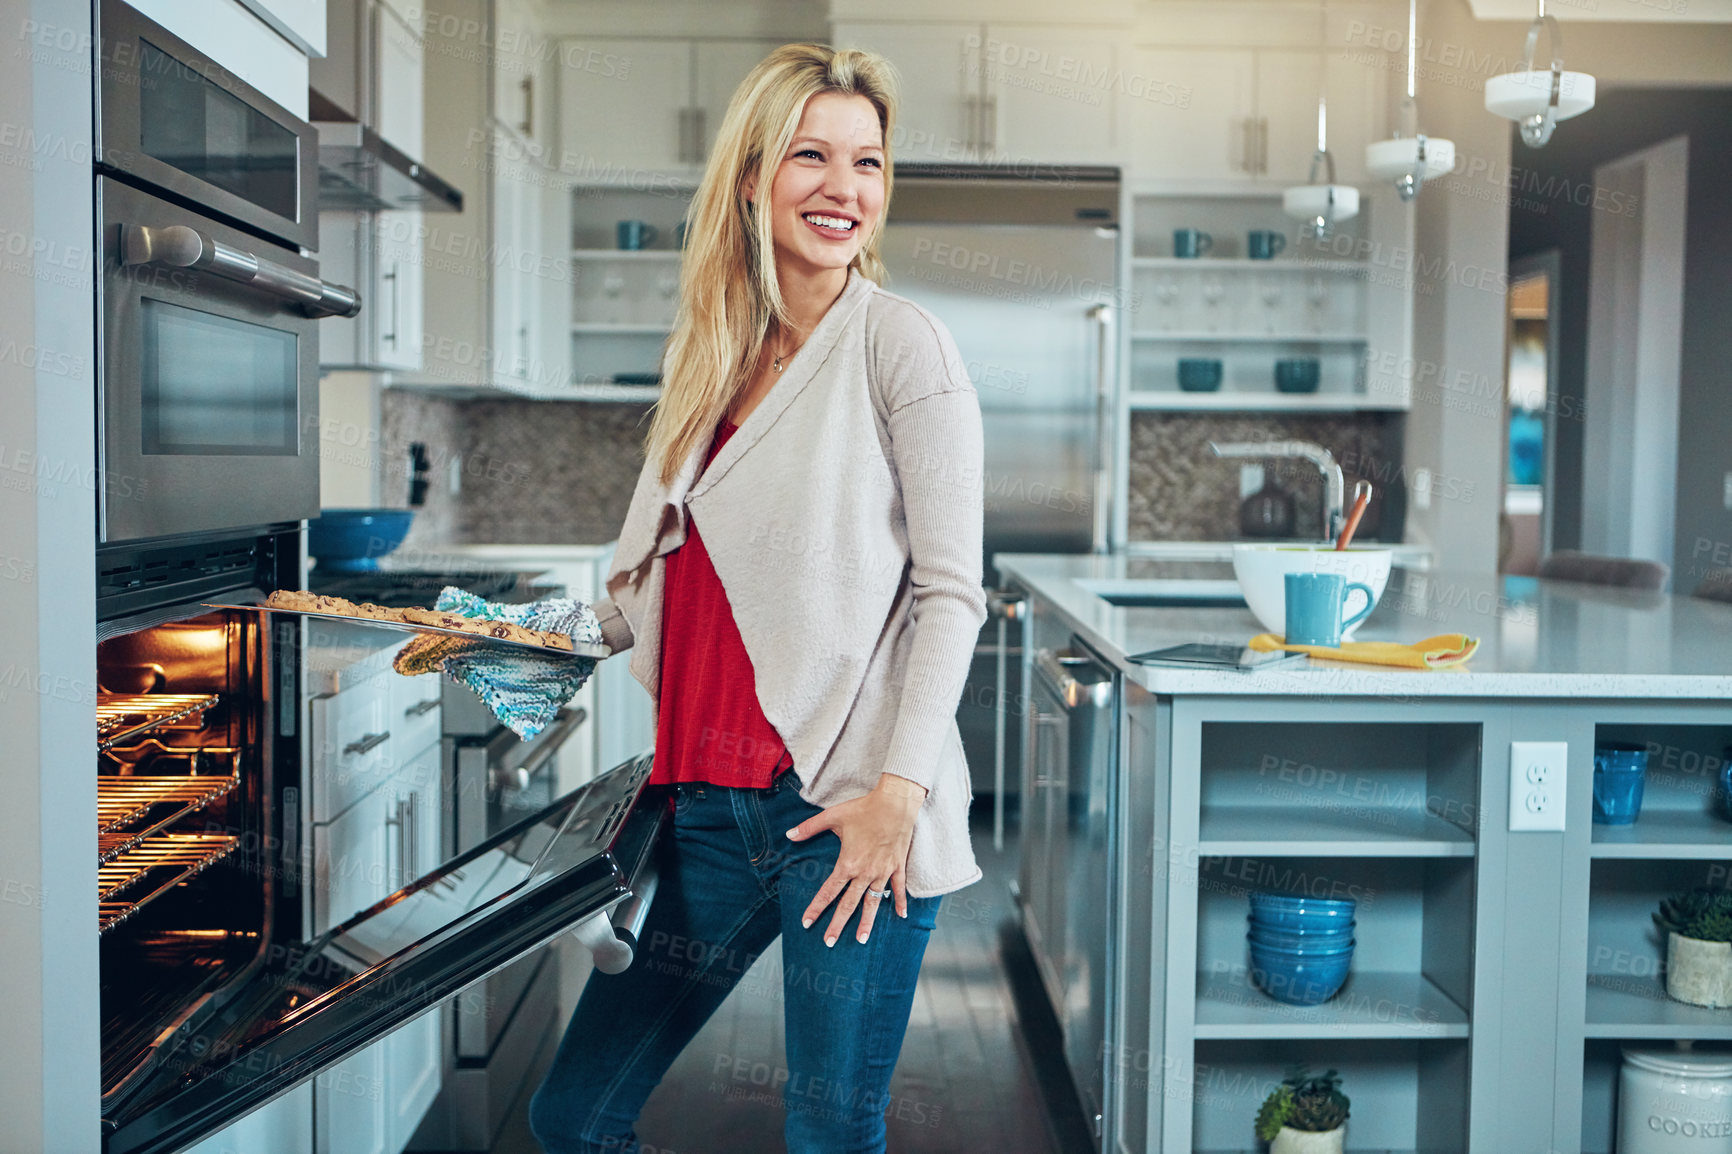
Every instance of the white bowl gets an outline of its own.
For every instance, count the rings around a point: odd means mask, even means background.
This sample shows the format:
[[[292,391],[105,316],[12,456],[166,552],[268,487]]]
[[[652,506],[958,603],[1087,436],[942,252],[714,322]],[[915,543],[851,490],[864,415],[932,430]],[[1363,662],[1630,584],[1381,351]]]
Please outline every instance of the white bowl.
[[[1290,573],[1333,573],[1371,588],[1373,609],[1388,583],[1394,550],[1380,546],[1352,546],[1344,551],[1335,551],[1332,545],[1239,543],[1233,547],[1233,570],[1250,609],[1267,631],[1280,635],[1285,633],[1285,576]],[[1343,620],[1363,609],[1363,594],[1350,590],[1343,606]],[[1358,623],[1343,630],[1343,640],[1350,638],[1358,627]]]

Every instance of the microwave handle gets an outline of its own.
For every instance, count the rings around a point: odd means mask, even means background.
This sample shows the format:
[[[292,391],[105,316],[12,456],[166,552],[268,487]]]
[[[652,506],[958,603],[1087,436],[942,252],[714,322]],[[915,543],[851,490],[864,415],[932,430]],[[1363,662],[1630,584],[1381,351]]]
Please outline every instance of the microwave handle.
[[[361,300],[355,289],[320,280],[220,242],[186,225],[155,227],[140,225],[122,225],[121,261],[123,265],[161,264],[207,271],[216,276],[253,286],[291,303],[299,303],[308,316],[355,317],[361,312]]]

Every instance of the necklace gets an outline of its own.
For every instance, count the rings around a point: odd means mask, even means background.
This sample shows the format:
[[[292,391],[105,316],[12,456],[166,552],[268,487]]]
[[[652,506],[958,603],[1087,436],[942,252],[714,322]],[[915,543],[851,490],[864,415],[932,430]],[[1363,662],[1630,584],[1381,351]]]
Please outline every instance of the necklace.
[[[774,345],[771,345],[772,356],[772,367],[774,372],[781,373],[785,367],[784,362],[798,350],[800,346],[797,342],[793,347],[783,352],[775,352]]]

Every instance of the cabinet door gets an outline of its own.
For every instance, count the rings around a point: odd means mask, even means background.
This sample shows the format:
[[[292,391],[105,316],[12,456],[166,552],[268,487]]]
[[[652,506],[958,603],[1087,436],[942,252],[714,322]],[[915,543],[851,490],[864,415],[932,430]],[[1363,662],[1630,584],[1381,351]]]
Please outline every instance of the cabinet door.
[[[424,290],[421,238],[422,213],[418,210],[378,212],[373,234],[376,247],[374,261],[373,337],[376,348],[373,362],[382,368],[408,370],[421,368]]]
[[[372,213],[327,211],[319,213],[319,253],[321,277],[335,283],[362,287],[361,291],[369,295],[372,282]],[[355,318],[327,317],[319,321],[319,353],[321,367],[340,368],[369,367],[372,358],[371,311],[378,303],[372,299],[363,299],[363,312]]]
[[[1328,91],[1328,143],[1335,162],[1337,182],[1364,187],[1368,179],[1365,167],[1365,147],[1389,134],[1390,85],[1399,83],[1399,71],[1366,63],[1363,53],[1338,52],[1327,54],[1325,62]]]
[[[900,80],[901,104],[891,143],[894,157],[907,161],[975,160],[980,132],[982,86],[980,48],[984,30],[977,24],[837,23],[833,35],[838,46],[867,49],[885,56],[896,66]]]
[[[390,1145],[391,1137],[387,1121],[387,1088],[385,1079],[388,1037],[316,1075],[314,1079],[315,1151],[319,1154],[398,1154],[398,1148]]]
[[[1118,50],[1112,33],[1067,30],[1052,26],[997,24],[988,26],[979,61],[985,80],[980,149],[983,157],[1057,163],[1110,163],[1119,160],[1115,128]]]
[[[523,281],[516,271],[526,253],[522,215],[524,180],[520,161],[511,159],[517,152],[496,128],[491,192],[493,209],[491,228],[493,245],[490,269],[491,348],[489,369],[496,384],[509,385],[522,381],[524,373],[524,320]]]
[[[1318,51],[1257,51],[1257,68],[1258,180],[1284,187],[1305,182],[1317,146],[1318,100],[1324,77],[1324,56]],[[1332,120],[1337,113],[1345,114],[1350,101],[1342,99],[1339,106],[1331,105]],[[1331,137],[1339,126],[1331,124]]]
[[[594,39],[561,41],[560,96],[561,168],[580,180],[626,171],[679,169],[688,165],[682,158],[682,132],[691,103],[692,50],[689,40]]]
[[[526,139],[531,139],[539,126],[535,125],[536,97],[535,63],[537,55],[534,15],[522,0],[496,0],[492,52],[493,76],[492,115],[497,122]]]
[[[420,159],[424,152],[423,115],[423,47],[421,39],[392,9],[382,3],[372,5],[374,57],[373,92],[374,128],[382,138],[412,158]]]
[[[385,1118],[389,1150],[398,1151],[404,1147],[441,1088],[443,1072],[443,1016],[438,1006],[394,1031],[382,1042]],[[444,857],[440,844],[441,746],[436,742],[406,761],[390,788],[394,795],[390,842],[393,890],[432,872]]]
[[[305,1154],[313,1148],[314,1118],[314,1094],[312,1083],[304,1083],[187,1150],[183,1154]]]
[[[1253,178],[1247,166],[1253,154],[1247,149],[1253,126],[1253,53],[1239,50],[1177,50],[1134,48],[1125,53],[1125,78],[1119,98],[1133,179],[1140,183],[1179,181],[1248,182]]]
[[[390,788],[378,788],[367,794],[330,823],[313,825],[314,933],[319,934],[344,922],[398,888],[389,823],[396,810],[397,794]]]
[[[693,62],[695,114],[698,118],[694,130],[701,145],[701,158],[707,160],[731,98],[742,80],[780,42],[763,40],[716,40],[695,42]]]

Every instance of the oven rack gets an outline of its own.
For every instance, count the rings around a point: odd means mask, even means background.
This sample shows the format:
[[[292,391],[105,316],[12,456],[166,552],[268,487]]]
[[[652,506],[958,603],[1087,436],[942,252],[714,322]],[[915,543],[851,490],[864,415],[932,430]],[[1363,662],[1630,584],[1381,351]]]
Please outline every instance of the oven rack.
[[[106,932],[152,901],[234,851],[240,839],[232,835],[171,833],[151,836],[98,869],[99,931]],[[134,888],[142,883],[149,883],[142,896],[123,901],[114,900],[117,894]]]
[[[125,694],[99,693],[97,711],[98,750],[102,751],[137,735],[197,714],[202,722],[202,715],[218,703],[219,696],[215,694]]]
[[[104,864],[189,814],[196,812],[235,789],[238,784],[238,774],[224,777],[207,776],[135,777],[102,776],[98,778],[98,811],[99,865]],[[238,754],[238,750],[221,749],[200,751]]]

